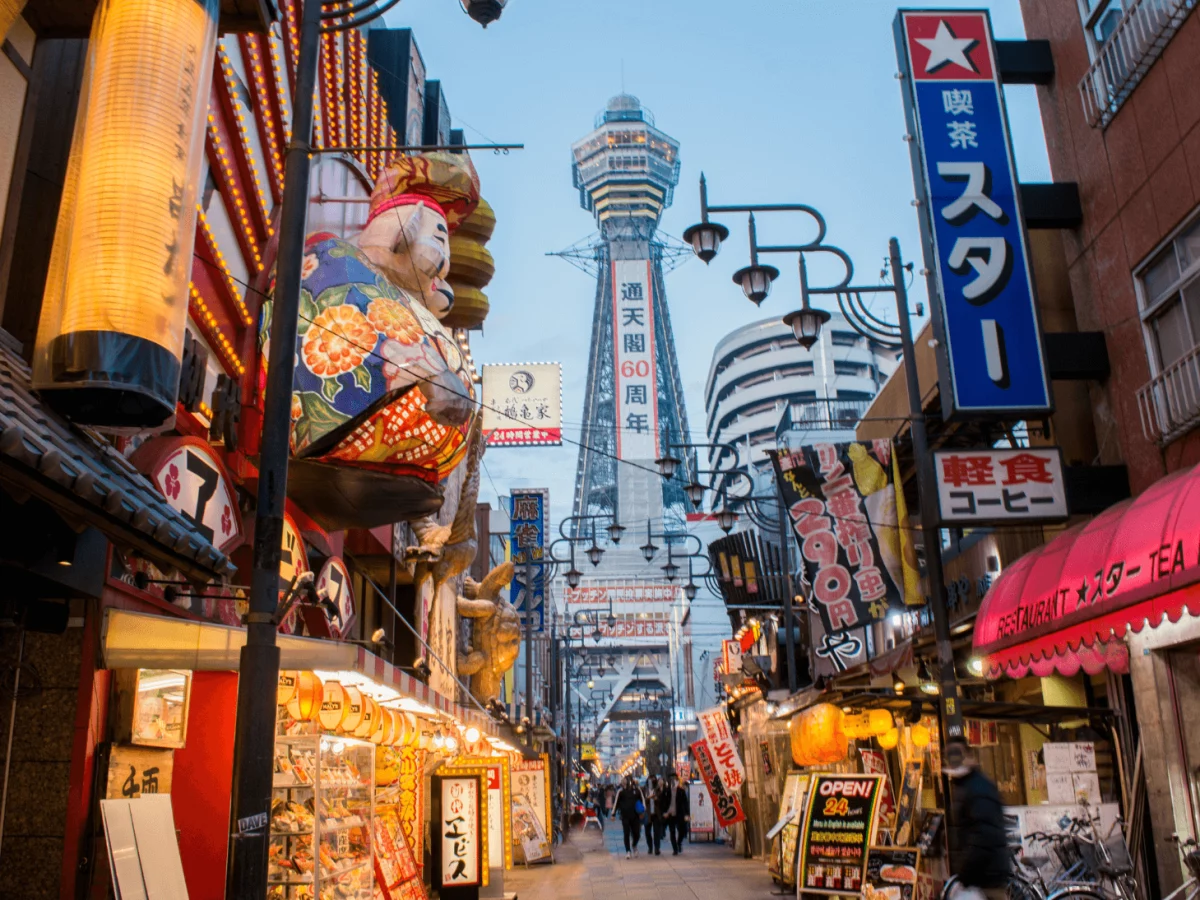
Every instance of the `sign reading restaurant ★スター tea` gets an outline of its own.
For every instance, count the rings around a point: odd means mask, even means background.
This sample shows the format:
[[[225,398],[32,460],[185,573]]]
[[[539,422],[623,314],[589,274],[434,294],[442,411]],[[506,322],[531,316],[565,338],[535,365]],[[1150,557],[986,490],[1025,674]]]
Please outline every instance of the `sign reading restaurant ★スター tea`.
[[[882,777],[875,775],[813,774],[799,857],[798,888],[802,892],[857,896],[862,890],[869,847],[873,842]]]
[[[560,363],[530,363],[526,364],[490,364],[482,366],[482,427],[484,436],[489,446],[562,445],[562,377]]]

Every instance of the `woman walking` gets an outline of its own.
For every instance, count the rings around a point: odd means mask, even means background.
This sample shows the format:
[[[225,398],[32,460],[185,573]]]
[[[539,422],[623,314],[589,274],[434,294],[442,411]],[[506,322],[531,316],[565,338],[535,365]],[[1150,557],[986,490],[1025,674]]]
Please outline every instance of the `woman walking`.
[[[642,817],[646,812],[645,795],[632,776],[627,776],[624,784],[616,799],[616,808],[622,822],[624,843],[627,859],[638,854],[638,843],[640,838]]]

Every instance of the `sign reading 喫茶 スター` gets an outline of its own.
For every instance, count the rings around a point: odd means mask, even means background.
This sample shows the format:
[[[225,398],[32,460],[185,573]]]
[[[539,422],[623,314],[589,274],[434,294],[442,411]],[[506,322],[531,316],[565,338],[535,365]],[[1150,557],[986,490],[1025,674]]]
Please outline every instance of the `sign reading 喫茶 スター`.
[[[877,805],[879,801],[881,775],[813,774],[799,855],[798,890],[802,892],[857,896],[862,890],[867,859],[867,849],[874,841]]]
[[[942,405],[946,417],[989,414],[1018,417],[1049,412],[1052,405],[1005,109],[988,12],[900,11],[896,18],[895,35],[911,142],[910,146],[935,333],[937,338]]]

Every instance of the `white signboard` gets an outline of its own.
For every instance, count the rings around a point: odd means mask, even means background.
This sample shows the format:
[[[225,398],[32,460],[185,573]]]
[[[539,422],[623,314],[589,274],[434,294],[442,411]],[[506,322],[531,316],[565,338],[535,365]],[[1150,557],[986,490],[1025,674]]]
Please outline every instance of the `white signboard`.
[[[441,818],[439,830],[441,834],[441,886],[454,887],[477,885],[481,883],[480,860],[480,839],[479,780],[474,777],[443,777],[441,783]]]
[[[944,524],[1006,523],[1065,519],[1069,516],[1061,451],[1057,448],[1003,449],[937,451],[934,455],[940,517]]]
[[[510,774],[514,843],[521,848],[526,864],[550,857],[551,853],[547,836],[548,832],[546,782],[547,775],[545,759],[520,761],[514,764]],[[529,845],[530,841],[537,846],[536,851]]]
[[[605,584],[586,584],[577,588],[567,588],[565,592],[566,602],[570,604],[605,606],[610,603],[657,603],[672,604],[678,602],[683,588],[679,586],[639,582],[613,582]]]
[[[1079,773],[1096,771],[1095,746],[1093,742],[1046,742],[1042,748],[1047,774],[1060,773]]]
[[[324,564],[316,580],[315,587],[318,596],[328,599],[338,610],[338,620],[333,630],[334,634],[339,637],[347,635],[356,613],[350,575],[343,561],[335,556],[329,558]]]
[[[489,446],[562,445],[562,376],[560,363],[531,363],[527,364],[490,364],[482,366],[482,430]]]
[[[617,456],[624,460],[653,460],[658,458],[658,419],[656,381],[656,361],[654,341],[651,265],[650,260],[617,260],[612,262],[615,404],[617,427]]]
[[[737,749],[736,741],[730,727],[723,707],[714,707],[697,713],[702,733],[706,741],[722,784],[728,792],[737,796],[745,779],[745,771]]]
[[[708,792],[704,785],[698,782],[688,783],[690,816],[689,829],[689,834],[692,839],[699,838],[714,839],[714,812]]]

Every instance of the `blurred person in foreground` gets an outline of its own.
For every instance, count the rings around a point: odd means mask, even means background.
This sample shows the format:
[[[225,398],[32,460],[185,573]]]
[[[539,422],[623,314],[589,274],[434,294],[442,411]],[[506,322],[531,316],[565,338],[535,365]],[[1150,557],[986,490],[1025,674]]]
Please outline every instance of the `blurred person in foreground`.
[[[951,896],[958,900],[1004,900],[1011,871],[1012,855],[1008,845],[1001,800],[996,785],[981,771],[974,751],[964,738],[950,738],[946,745],[943,758],[943,770],[950,779],[954,815],[949,836],[951,873],[958,877],[958,891]]]

